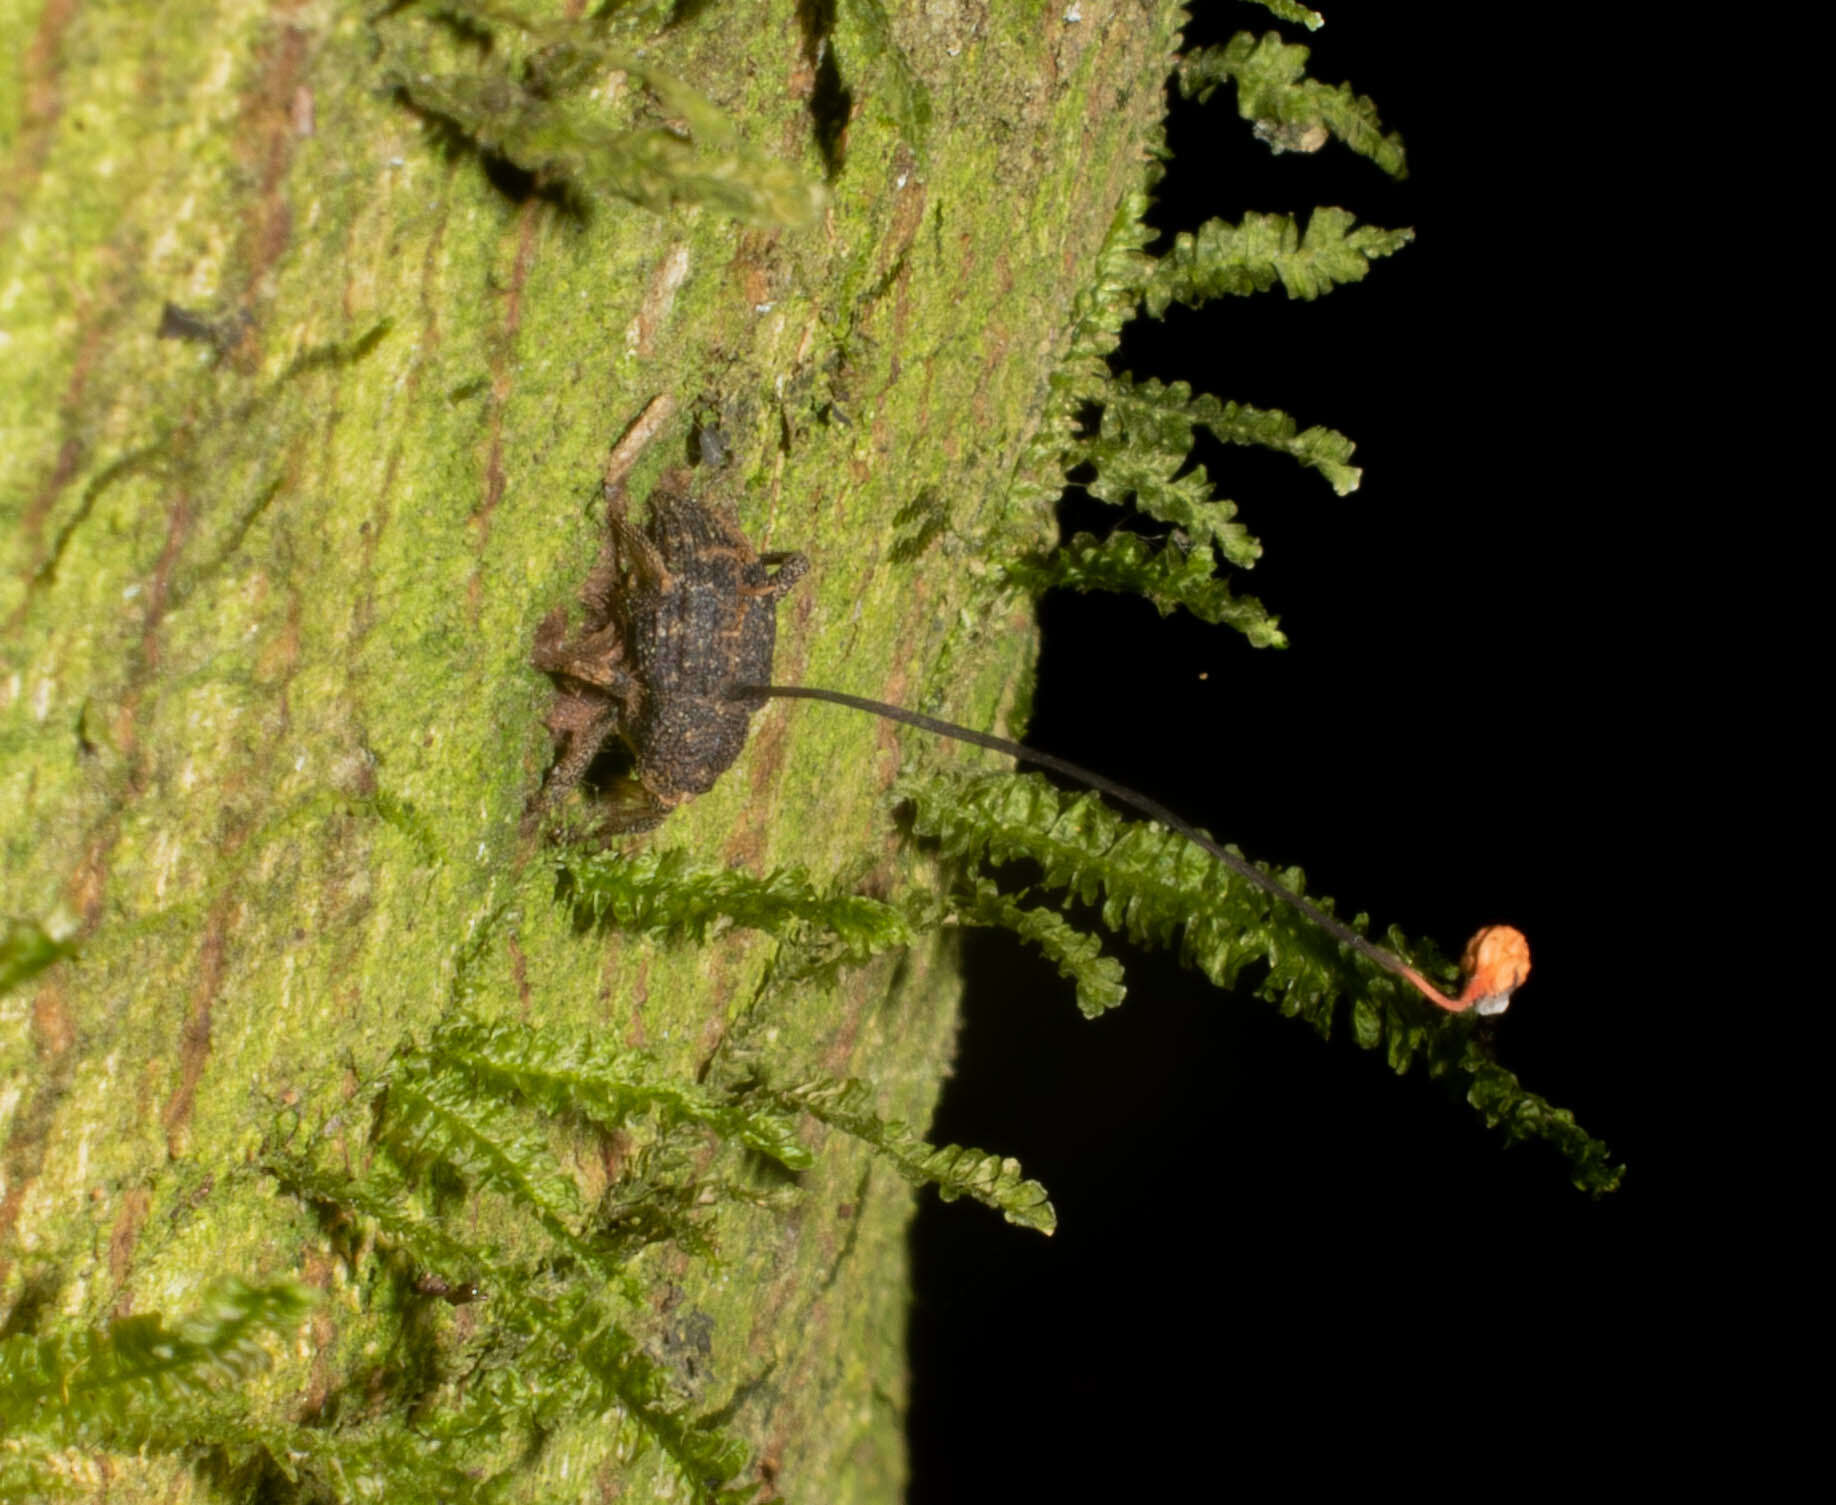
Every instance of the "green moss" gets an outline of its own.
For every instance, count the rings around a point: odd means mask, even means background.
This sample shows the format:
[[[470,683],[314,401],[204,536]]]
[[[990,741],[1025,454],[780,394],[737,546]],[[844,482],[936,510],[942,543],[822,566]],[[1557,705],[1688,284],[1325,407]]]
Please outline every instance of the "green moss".
[[[593,501],[607,445],[655,392],[715,402],[736,454],[726,485],[760,546],[806,549],[817,570],[781,616],[781,673],[917,697],[983,723],[1006,704],[1031,652],[1023,606],[979,562],[994,537],[1039,534],[1050,512],[1011,489],[1080,282],[1157,116],[1173,12],[1068,27],[1044,10],[986,15],[848,7],[836,32],[836,63],[858,106],[820,226],[766,231],[703,208],[505,194],[478,150],[392,94],[366,13],[318,4],[274,15],[229,4],[195,13],[184,37],[130,7],[76,9],[50,53],[58,114],[3,248],[9,340],[0,394],[0,695],[1,913],[76,915],[79,952],[1,999],[0,1074],[19,1217],[0,1243],[0,1302],[44,1285],[62,1321],[94,1324],[119,1304],[176,1312],[207,1274],[305,1271],[323,1289],[318,1366],[290,1355],[249,1388],[250,1409],[280,1426],[301,1394],[390,1375],[420,1329],[341,1232],[249,1163],[280,1111],[317,1126],[363,1111],[354,1091],[450,1008],[459,966],[482,1014],[643,1046],[662,1079],[694,1081],[738,1023],[784,1072],[880,1075],[877,1110],[922,1125],[954,1030],[947,948],[933,938],[850,971],[820,968],[767,933],[732,932],[705,946],[579,928],[520,823],[549,751],[528,651],[536,622],[572,596],[598,543]],[[756,1447],[778,1435],[781,1478],[823,1478],[827,1499],[887,1498],[899,1480],[904,1182],[841,1143],[806,1172],[794,1207],[736,1176],[705,1231],[721,1261],[683,1266],[666,1245],[636,1255],[632,1277],[712,1318],[717,1368],[698,1387]],[[773,706],[740,765],[657,836],[711,867],[858,874],[878,894],[929,868],[894,848],[884,795],[898,757],[872,725]],[[818,177],[803,40],[791,5],[705,7],[677,25],[613,32],[606,43],[695,86],[759,161]],[[654,1497],[668,1471],[655,1460],[615,1461],[616,1434],[563,1424],[542,1464]],[[527,63],[526,42],[484,54],[414,7],[389,17],[448,74]],[[899,557],[887,520],[924,493],[951,497],[950,528],[918,557]],[[118,1476],[120,1497],[205,1498],[219,1489],[168,1462]],[[156,337],[167,300],[245,332],[224,347]],[[481,1195],[469,1210],[481,1238],[517,1247],[514,1211]],[[590,1186],[599,1150],[562,1132],[550,1148]],[[635,499],[672,459],[673,435],[633,481]],[[812,1269],[829,1281],[820,1309],[807,1308]],[[322,1466],[351,1459],[319,1435]],[[1016,234],[1016,196],[1039,206]]]

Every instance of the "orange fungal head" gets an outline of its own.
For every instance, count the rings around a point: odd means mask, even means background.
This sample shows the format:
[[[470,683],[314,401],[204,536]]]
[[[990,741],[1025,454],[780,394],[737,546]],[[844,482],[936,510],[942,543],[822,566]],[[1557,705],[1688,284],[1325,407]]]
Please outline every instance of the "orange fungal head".
[[[1481,1016],[1501,1014],[1508,1007],[1512,994],[1527,979],[1531,967],[1529,946],[1525,936],[1513,927],[1500,925],[1482,928],[1468,941],[1461,958],[1461,967],[1467,981],[1457,1003],[1460,1008],[1474,1007]]]

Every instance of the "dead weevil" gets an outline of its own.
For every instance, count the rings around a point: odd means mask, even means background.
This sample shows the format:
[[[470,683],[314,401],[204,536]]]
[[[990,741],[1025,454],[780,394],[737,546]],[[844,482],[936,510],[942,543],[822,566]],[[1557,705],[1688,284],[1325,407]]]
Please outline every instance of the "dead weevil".
[[[659,396],[615,449],[604,480],[608,537],[581,593],[586,618],[581,632],[569,640],[564,609],[552,611],[538,629],[532,663],[555,679],[558,692],[545,720],[561,746],[543,795],[550,804],[578,784],[603,746],[616,736],[634,757],[631,775],[609,791],[603,829],[609,833],[649,830],[678,804],[711,788],[744,748],[750,717],[764,698],[732,695],[733,683],[768,680],[775,648],[775,604],[808,570],[808,558],[795,552],[757,556],[732,515],[697,501],[689,493],[687,472],[671,469],[651,492],[649,521],[642,531],[627,521],[622,482],[637,454],[674,411],[673,401]]]
[[[1529,947],[1521,933],[1508,926],[1485,927],[1471,939],[1461,960],[1468,982],[1458,998],[1448,998],[1416,970],[1154,801],[1095,772],[1019,743],[888,704],[832,690],[770,684],[777,602],[808,570],[801,553],[755,554],[733,517],[692,499],[684,471],[668,471],[651,495],[651,520],[642,532],[626,521],[622,482],[636,456],[672,415],[674,402],[666,396],[655,398],[615,449],[606,471],[608,538],[580,596],[587,614],[582,633],[567,641],[565,611],[557,608],[539,627],[532,663],[555,679],[558,691],[545,722],[559,742],[559,755],[543,789],[549,803],[576,786],[603,745],[616,736],[633,753],[633,774],[609,793],[606,832],[648,830],[678,804],[709,789],[743,750],[751,716],[769,697],[822,700],[999,752],[1068,777],[1171,829],[1368,961],[1398,976],[1443,1010],[1500,1014],[1530,971]]]

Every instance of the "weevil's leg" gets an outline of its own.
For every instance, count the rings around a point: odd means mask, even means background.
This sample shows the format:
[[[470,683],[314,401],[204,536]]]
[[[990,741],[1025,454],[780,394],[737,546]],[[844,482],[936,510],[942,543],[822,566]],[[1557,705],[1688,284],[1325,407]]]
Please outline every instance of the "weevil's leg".
[[[618,722],[627,725],[637,716],[642,700],[642,686],[636,677],[622,665],[622,637],[616,625],[571,642],[565,641],[565,612],[558,607],[540,624],[530,658],[533,668],[587,688],[585,694],[572,691],[565,682],[559,684],[556,702],[549,713],[551,729],[560,732],[564,729],[552,720],[559,708],[576,700],[602,708]]]
[[[667,583],[669,577],[651,540],[628,522],[624,483],[638,458],[674,414],[676,405],[672,394],[665,393],[653,398],[616,444],[609,455],[602,481],[609,537],[582,590],[581,598],[593,621],[602,623],[610,618],[612,604],[629,569],[638,588],[653,589]]]
[[[618,719],[616,709],[604,699],[565,695],[557,696],[544,721],[560,742],[561,754],[544,779],[540,802],[549,806],[557,803],[579,783],[605,743],[616,733]]]
[[[622,667],[623,653],[622,635],[616,624],[586,633],[572,642],[566,641],[566,617],[563,608],[556,608],[549,613],[538,627],[531,654],[531,665],[541,672],[567,676],[583,683],[611,691],[622,699],[636,688],[635,679]]]
[[[570,656],[566,648],[567,616],[565,608],[557,607],[549,612],[538,626],[531,652],[531,665],[543,673],[565,672],[565,665]]]
[[[647,592],[667,590],[672,583],[672,575],[656,546],[648,535],[632,525],[621,515],[608,515],[609,538],[608,549],[617,571],[615,578],[623,581],[628,587]]]
[[[562,652],[566,634],[567,624],[565,608],[557,607],[549,612],[538,626],[532,650],[531,665],[544,672],[550,672],[550,661]]]
[[[602,547],[600,554],[588,574],[578,596],[586,611],[586,620],[590,628],[601,628],[613,620],[615,603],[620,592],[620,573],[618,552],[609,539]]]
[[[762,564],[776,567],[776,573],[770,577],[765,588],[749,590],[748,594],[768,595],[775,602],[789,592],[810,570],[810,562],[807,556],[798,551],[775,551],[759,556]]]
[[[635,676],[618,661],[619,641],[616,629],[608,629],[603,633],[589,636],[546,657],[532,657],[533,666],[546,673],[562,675],[603,691],[627,714],[633,713],[642,689]]]

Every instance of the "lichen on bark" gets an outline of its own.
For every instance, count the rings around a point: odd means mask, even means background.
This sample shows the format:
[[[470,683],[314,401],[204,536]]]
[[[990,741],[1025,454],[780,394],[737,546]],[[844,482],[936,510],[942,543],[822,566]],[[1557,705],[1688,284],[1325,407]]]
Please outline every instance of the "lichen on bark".
[[[1009,708],[1031,658],[1031,612],[987,564],[1049,528],[1032,440],[1105,231],[1146,170],[1179,14],[1169,5],[843,7],[824,36],[794,4],[717,4],[635,41],[719,108],[749,149],[823,184],[829,208],[811,229],[763,229],[691,205],[660,212],[526,178],[390,88],[373,18],[333,3],[193,6],[182,29],[157,10],[46,0],[0,20],[14,71],[0,107],[0,915],[40,924],[77,948],[0,999],[0,1299],[13,1330],[186,1308],[213,1277],[300,1278],[323,1294],[307,1327],[244,1396],[251,1417],[302,1424],[381,1373],[402,1321],[315,1210],[261,1169],[281,1113],[357,1151],[362,1087],[450,1006],[461,959],[476,1012],[641,1045],[662,1071],[691,1082],[742,1020],[785,1081],[818,1073],[869,1080],[883,1116],[924,1124],[953,1049],[955,977],[940,940],[762,994],[779,943],[739,929],[690,945],[579,927],[521,818],[549,751],[529,649],[537,622],[572,595],[596,547],[595,482],[607,445],[654,393],[720,407],[747,531],[761,548],[802,548],[816,569],[781,614],[777,675],[935,707],[985,726]],[[723,1203],[711,1214],[715,1261],[660,1243],[636,1260],[638,1336],[661,1344],[671,1311],[706,1313],[714,1362],[700,1393],[755,1450],[749,1480],[802,1499],[892,1499],[901,1477],[905,1231],[913,1194],[863,1147],[807,1122],[815,1162],[788,1203]],[[639,843],[762,872],[790,862],[884,895],[924,870],[899,844],[886,805],[900,744],[881,724],[776,704],[721,784]],[[621,1461],[611,1433],[575,1424],[529,1467],[518,1493],[553,1498],[560,1466],[586,1497],[652,1498],[672,1487],[656,1449]],[[97,1461],[112,1498],[228,1498],[237,1482],[160,1454]],[[588,1190],[609,1173],[592,1145],[557,1129],[554,1147]],[[483,1317],[442,1306],[436,1343],[461,1347]],[[640,466],[634,496],[669,458]]]

